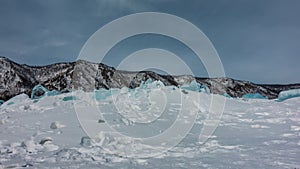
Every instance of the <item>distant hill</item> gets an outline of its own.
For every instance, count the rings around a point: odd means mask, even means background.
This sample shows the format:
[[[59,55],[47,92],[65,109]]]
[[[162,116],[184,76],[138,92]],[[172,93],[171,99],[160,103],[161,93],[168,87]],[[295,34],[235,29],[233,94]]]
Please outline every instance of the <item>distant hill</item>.
[[[101,63],[93,63],[81,60],[75,62],[65,63],[58,63],[45,66],[30,66],[16,63],[5,57],[0,57],[0,99],[5,100],[22,93],[30,94],[35,85],[40,84],[49,90],[55,90],[63,92],[75,89],[81,89],[85,91],[92,91],[95,89],[103,88],[107,89],[112,88],[121,88],[125,86],[130,88],[134,88],[140,85],[141,82],[151,78],[154,80],[160,80],[166,85],[171,85],[178,86],[189,83],[194,80],[201,84],[205,85],[210,89],[211,93],[224,95],[225,93],[232,97],[241,97],[245,94],[253,93],[258,93],[270,99],[276,98],[280,92],[284,90],[300,88],[300,84],[278,85],[260,84],[256,84],[246,81],[236,80],[229,78],[204,78],[194,77],[187,75],[178,76],[162,75],[150,71],[132,72],[119,70]]]

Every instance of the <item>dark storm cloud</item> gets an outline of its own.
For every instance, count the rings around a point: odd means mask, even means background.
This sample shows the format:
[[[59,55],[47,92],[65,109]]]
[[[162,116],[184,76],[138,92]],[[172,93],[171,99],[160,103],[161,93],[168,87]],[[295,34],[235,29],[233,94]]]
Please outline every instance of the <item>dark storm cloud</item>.
[[[91,0],[87,1],[71,0],[38,1],[28,0],[1,0],[0,5],[0,55],[6,56],[17,62],[33,65],[44,65],[50,63],[75,60],[83,44],[93,33],[106,23],[125,15],[138,12],[151,11],[170,13],[188,20],[200,28],[214,44],[224,65],[226,76],[262,83],[281,83],[300,82],[300,69],[298,65],[300,61],[300,24],[299,20],[300,12],[300,1],[294,0],[283,1],[279,0],[251,0],[229,1],[225,0],[213,1],[204,1],[192,0],[188,1],[172,0],[153,1],[109,0]],[[187,53],[183,59],[196,69],[199,64],[188,57],[192,54]],[[136,50],[144,45],[135,45]],[[202,70],[195,74],[203,75]],[[117,58],[108,63],[112,65]],[[176,46],[175,43],[164,47]]]

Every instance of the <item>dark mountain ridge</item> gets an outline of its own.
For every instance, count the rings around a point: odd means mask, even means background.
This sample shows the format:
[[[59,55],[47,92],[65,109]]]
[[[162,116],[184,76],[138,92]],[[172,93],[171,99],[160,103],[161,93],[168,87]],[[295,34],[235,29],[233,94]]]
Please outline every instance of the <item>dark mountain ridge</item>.
[[[63,92],[75,89],[82,89],[85,91],[92,91],[95,89],[106,88],[104,89],[115,88],[121,88],[125,86],[131,88],[139,86],[142,81],[145,81],[150,78],[154,80],[160,80],[166,85],[180,86],[189,83],[195,79],[200,84],[205,85],[210,89],[211,93],[224,95],[226,93],[232,97],[241,97],[245,94],[254,93],[258,93],[270,99],[276,98],[281,91],[286,90],[300,88],[300,84],[277,85],[267,84],[257,84],[246,81],[237,80],[229,78],[205,78],[193,77],[189,75],[176,76],[162,75],[149,71],[134,72],[118,70],[114,68],[101,63],[93,63],[83,60],[79,60],[75,62],[65,63],[58,63],[45,66],[30,66],[16,63],[4,57],[0,57],[0,100],[7,100],[14,96],[23,93],[30,95],[34,86],[40,84],[49,90],[55,90]]]

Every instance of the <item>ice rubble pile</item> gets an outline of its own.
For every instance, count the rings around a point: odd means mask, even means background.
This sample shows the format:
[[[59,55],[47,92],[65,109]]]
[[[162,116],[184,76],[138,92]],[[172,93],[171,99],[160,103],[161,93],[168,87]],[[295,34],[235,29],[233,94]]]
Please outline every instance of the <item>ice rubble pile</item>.
[[[51,90],[51,91],[47,89],[43,86],[41,84],[37,84],[39,85],[36,85],[33,89],[31,93],[31,99],[38,99],[44,96],[52,96],[57,95],[62,93],[55,90]]]
[[[95,96],[94,94],[95,99],[99,101],[105,99],[110,96],[120,92],[124,92],[129,93],[134,97],[138,98],[147,96],[148,93],[153,89],[158,89],[166,86],[160,81],[149,78],[145,81],[141,82],[141,84],[137,87],[133,89],[127,88],[129,87],[124,87],[121,89],[112,88],[110,89],[106,89],[102,88],[94,91]],[[30,98],[33,99],[39,99],[43,97],[44,96],[54,96],[63,93],[55,90],[49,90],[40,84],[37,84],[33,89]],[[198,92],[201,92],[210,93],[210,89],[204,84],[200,84],[194,80],[189,84],[185,84],[180,86],[181,89],[186,90]],[[300,97],[300,89],[291,89],[293,90],[288,90],[280,92],[279,97],[278,95],[277,101],[283,101],[292,98],[296,97]],[[245,94],[241,97],[244,99],[266,99],[268,98],[264,96],[259,93],[247,93],[249,94]],[[63,101],[74,100],[77,98],[70,96],[68,98],[64,98]],[[0,105],[4,103],[4,101],[0,100]],[[227,94],[223,95],[226,97],[231,97]],[[170,86],[173,88],[176,86]]]
[[[266,99],[268,98],[258,93],[248,93],[250,94],[245,94],[241,97],[244,99]]]
[[[200,92],[210,93],[210,89],[206,86],[208,85],[202,84],[200,84],[194,80],[189,84],[186,84],[181,86],[180,88],[187,90],[193,91]]]

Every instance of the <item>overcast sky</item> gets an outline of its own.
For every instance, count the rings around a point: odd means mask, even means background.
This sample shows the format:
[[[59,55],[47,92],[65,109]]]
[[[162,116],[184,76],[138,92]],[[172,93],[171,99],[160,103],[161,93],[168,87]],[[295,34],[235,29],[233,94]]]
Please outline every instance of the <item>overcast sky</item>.
[[[0,55],[5,56],[16,62],[32,65],[44,65],[59,62],[75,61],[82,46],[92,34],[104,25],[122,16],[139,12],[162,12],[176,15],[189,21],[201,29],[212,42],[218,52],[225,69],[226,76],[243,80],[247,80],[258,83],[300,83],[300,20],[300,0],[218,0],[214,1],[188,0],[154,0],[150,1],[142,0],[90,0],[86,1],[70,0],[0,0]],[[191,51],[179,42],[171,38],[154,35],[147,35],[133,37],[125,40],[116,46],[104,60],[106,64],[116,67],[123,57],[135,51],[150,47],[163,48],[179,55],[190,67],[197,76],[206,76],[205,70],[199,61],[195,60]]]

